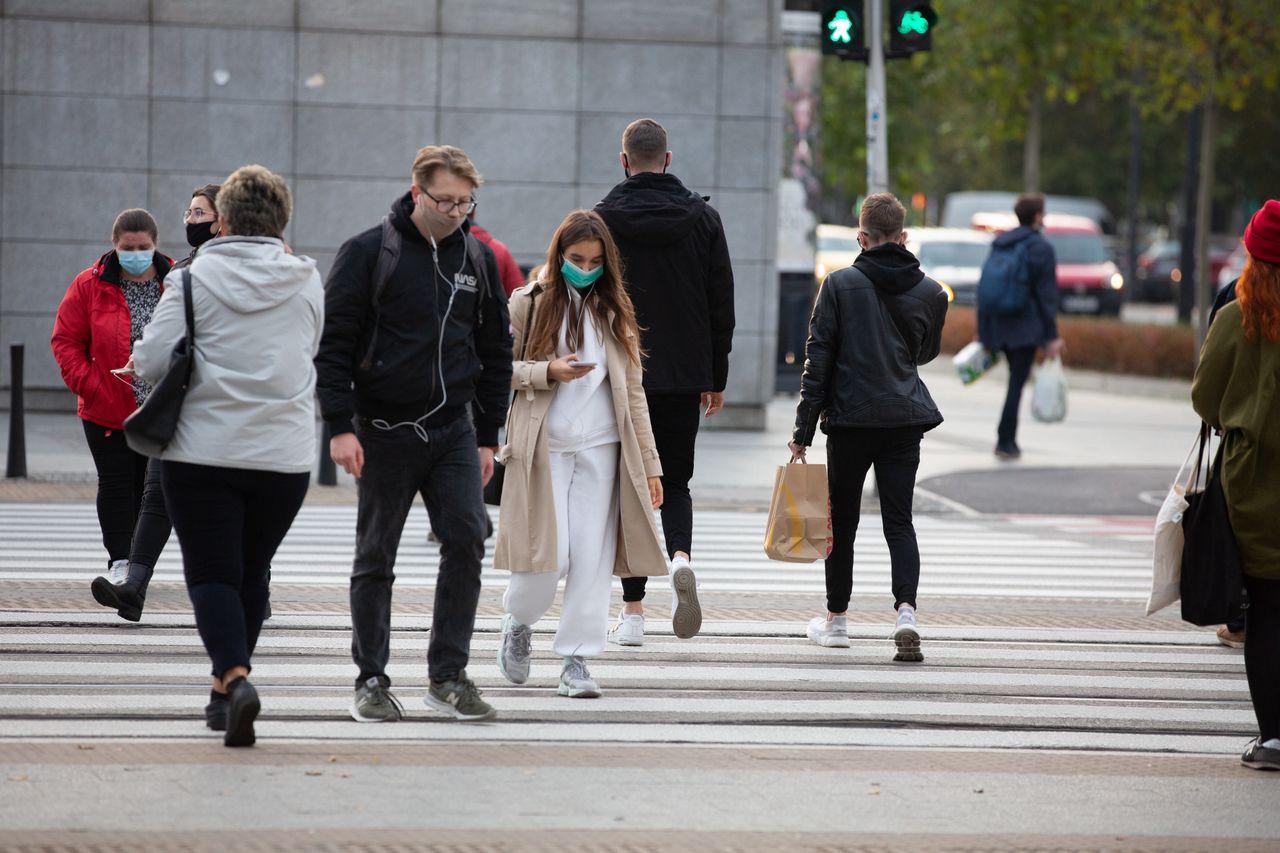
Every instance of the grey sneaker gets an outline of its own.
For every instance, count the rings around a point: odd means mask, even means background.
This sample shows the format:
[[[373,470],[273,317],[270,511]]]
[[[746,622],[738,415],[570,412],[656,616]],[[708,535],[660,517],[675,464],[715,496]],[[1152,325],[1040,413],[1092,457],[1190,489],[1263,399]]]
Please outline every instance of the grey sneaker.
[[[701,627],[703,617],[697,594],[697,582],[688,560],[682,557],[677,557],[672,561],[670,580],[673,592],[672,621],[674,635],[681,639],[688,639],[696,636]]]
[[[358,722],[390,722],[399,721],[403,715],[403,708],[399,701],[390,693],[389,686],[376,676],[370,678],[356,690],[350,713],[353,719]]]
[[[1260,737],[1256,737],[1250,742],[1241,758],[1242,765],[1251,769],[1264,770],[1280,770],[1280,749],[1266,747]],[[1267,743],[1274,743],[1274,741],[1267,741]]]
[[[847,616],[835,616],[829,620],[822,616],[811,619],[807,626],[807,635],[810,640],[819,646],[838,648],[848,648],[850,643],[847,631]]]
[[[894,661],[901,662],[922,662],[923,658],[914,608],[905,604],[899,608],[896,625],[891,637],[894,641],[896,648]]]
[[[503,677],[514,684],[524,684],[529,675],[532,631],[530,627],[518,623],[511,614],[505,614],[501,624],[500,641],[497,654],[498,668]]]
[[[479,690],[462,670],[455,679],[438,683],[431,682],[424,701],[427,706],[451,715],[460,720],[467,721],[476,721],[492,719],[497,716],[496,710],[482,699]]]
[[[558,691],[559,695],[571,698],[598,698],[601,694],[598,684],[592,678],[581,656],[571,656],[564,659],[565,663],[560,680]]]

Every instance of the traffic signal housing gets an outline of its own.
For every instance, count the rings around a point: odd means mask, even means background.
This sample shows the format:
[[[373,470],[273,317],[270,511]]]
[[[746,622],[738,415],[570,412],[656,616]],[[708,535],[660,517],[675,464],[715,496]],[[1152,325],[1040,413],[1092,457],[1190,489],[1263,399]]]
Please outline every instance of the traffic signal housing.
[[[890,0],[890,13],[888,21],[889,43],[886,58],[908,57],[917,52],[930,50],[933,31],[938,16],[930,3],[913,0]]]
[[[820,35],[823,55],[836,55],[842,59],[866,61],[868,55],[865,38],[864,0],[853,2],[838,2],[838,0],[824,0],[821,4],[821,24]]]

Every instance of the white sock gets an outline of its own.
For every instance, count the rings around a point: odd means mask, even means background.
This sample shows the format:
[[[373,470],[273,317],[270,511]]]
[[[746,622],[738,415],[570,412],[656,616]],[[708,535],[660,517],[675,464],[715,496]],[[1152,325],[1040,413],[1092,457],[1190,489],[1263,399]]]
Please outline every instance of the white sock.
[[[1280,738],[1272,738],[1260,744],[1262,747],[1270,749],[1280,749]]]

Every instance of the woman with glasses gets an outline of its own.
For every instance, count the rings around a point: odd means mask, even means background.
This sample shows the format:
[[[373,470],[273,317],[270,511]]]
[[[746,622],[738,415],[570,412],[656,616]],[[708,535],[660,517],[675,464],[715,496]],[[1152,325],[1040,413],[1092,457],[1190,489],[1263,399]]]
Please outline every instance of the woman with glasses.
[[[190,274],[194,322],[194,366],[173,438],[160,455],[165,498],[182,551],[185,578],[200,636],[212,663],[213,686],[205,721],[212,729],[223,729],[226,746],[253,745],[260,700],[248,677],[267,599],[267,569],[304,499],[316,455],[315,370],[313,364],[323,324],[323,290],[314,259],[287,253],[281,238],[292,211],[292,196],[283,179],[259,165],[243,166],[224,181],[217,197],[220,237],[203,245],[188,270],[172,276],[151,323],[133,349],[139,375],[154,383],[166,376],[175,344],[187,334],[182,279]]]
[[[218,236],[218,213],[215,200],[220,187],[217,183],[210,183],[193,190],[190,202],[183,214],[187,242],[192,248],[188,256],[175,264],[173,269],[181,269],[190,265],[200,247]]]
[[[58,308],[51,344],[65,383],[78,397],[77,409],[98,474],[97,513],[108,558],[108,574],[94,578],[90,589],[96,601],[128,621],[139,622],[153,569],[171,532],[160,489],[158,469],[126,445],[122,423],[148,395],[150,387],[133,374],[130,359],[131,344],[140,338],[160,298],[164,276],[171,270],[172,261],[156,250],[158,231],[154,218],[144,209],[130,209],[118,214],[112,230],[112,248],[73,280]]]

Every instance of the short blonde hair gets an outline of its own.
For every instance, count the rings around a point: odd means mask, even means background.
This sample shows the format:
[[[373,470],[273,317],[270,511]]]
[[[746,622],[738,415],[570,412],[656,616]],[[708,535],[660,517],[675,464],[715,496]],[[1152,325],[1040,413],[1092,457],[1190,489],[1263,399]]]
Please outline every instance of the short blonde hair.
[[[462,149],[449,145],[425,146],[417,151],[410,176],[414,183],[424,190],[439,169],[445,169],[472,184],[473,189],[481,186],[483,180],[470,159]]]
[[[893,193],[881,192],[868,195],[863,202],[859,214],[859,226],[873,242],[883,242],[895,239],[904,227],[906,210]]]
[[[260,165],[246,165],[233,172],[221,185],[214,204],[219,214],[225,221],[228,234],[242,236],[259,236],[281,238],[292,214],[292,197],[284,179]]]

